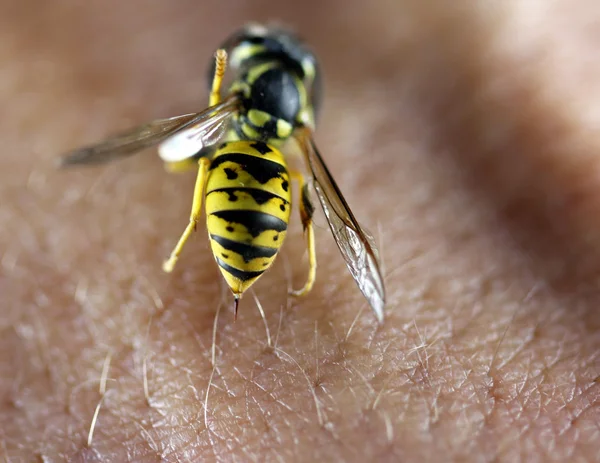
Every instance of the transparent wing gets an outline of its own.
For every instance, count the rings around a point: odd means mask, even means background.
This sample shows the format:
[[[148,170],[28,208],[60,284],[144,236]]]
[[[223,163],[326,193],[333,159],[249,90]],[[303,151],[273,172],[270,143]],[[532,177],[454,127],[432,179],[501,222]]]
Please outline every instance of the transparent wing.
[[[77,164],[100,164],[131,155],[141,150],[157,144],[183,130],[193,127],[202,127],[205,137],[201,139],[205,146],[213,142],[212,136],[222,135],[218,128],[227,123],[231,115],[238,109],[238,97],[234,94],[220,103],[199,113],[194,113],[163,119],[158,119],[134,128],[95,144],[83,147],[70,152],[63,156],[60,160],[60,166],[67,166]]]
[[[161,159],[166,162],[179,162],[193,157],[199,153],[203,148],[213,145],[223,138],[229,126],[230,117],[233,111],[222,111],[218,113],[212,113],[209,118],[186,126],[162,141],[158,147],[158,152]]]
[[[317,149],[309,129],[303,128],[298,131],[298,139],[307,165],[313,176],[314,186],[333,235],[338,246],[346,262],[348,268],[359,288],[369,303],[379,321],[382,322],[384,317],[385,291],[378,255],[372,236],[359,225]]]

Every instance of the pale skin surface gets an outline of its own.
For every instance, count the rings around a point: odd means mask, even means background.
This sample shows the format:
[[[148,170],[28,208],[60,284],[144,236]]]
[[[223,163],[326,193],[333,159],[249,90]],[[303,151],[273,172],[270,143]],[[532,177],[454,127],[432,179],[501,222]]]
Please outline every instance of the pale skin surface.
[[[374,461],[539,461],[592,460],[600,458],[598,292],[600,205],[598,113],[600,98],[597,23],[600,18],[597,2],[535,1],[487,2],[393,1],[366,8],[363,2],[300,2],[294,7],[277,2],[221,2],[213,10],[196,2],[57,1],[32,5],[4,0],[0,5],[0,101],[2,105],[0,175],[0,461]],[[277,264],[254,288],[266,314],[272,349],[251,293],[243,299],[237,324],[228,310],[222,310],[217,329],[216,370],[211,367],[212,326],[223,288],[202,226],[186,248],[173,275],[164,275],[159,267],[187,223],[194,175],[167,176],[152,152],[106,167],[58,173],[51,164],[57,154],[145,120],[203,109],[207,96],[204,68],[218,41],[249,19],[281,18],[305,35],[320,55],[326,78],[325,107],[319,122],[317,142],[359,219],[374,231],[383,252],[389,301],[384,325],[379,327],[367,309],[350,328],[364,302],[346,271],[321,216],[317,215],[318,277],[313,293],[298,301],[286,298],[287,285],[301,286],[306,273],[306,257],[297,216]],[[91,447],[86,446],[92,415],[99,400],[100,375],[110,353],[108,380]],[[144,397],[144,357],[147,367],[149,403]]]

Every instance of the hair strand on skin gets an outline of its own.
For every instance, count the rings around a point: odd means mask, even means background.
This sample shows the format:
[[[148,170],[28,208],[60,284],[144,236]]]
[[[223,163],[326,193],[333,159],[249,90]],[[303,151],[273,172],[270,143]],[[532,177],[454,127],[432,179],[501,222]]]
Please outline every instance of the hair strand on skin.
[[[254,299],[262,319],[264,323],[266,334],[267,340],[267,344],[269,348],[273,347],[270,331],[264,310],[254,290],[252,290],[252,295]]]
[[[108,374],[112,358],[112,351],[109,351],[106,356],[104,360],[99,382],[99,389],[100,399],[95,409],[90,426],[88,433],[87,443],[87,447],[91,447],[93,441],[93,437],[99,414],[101,406],[103,402],[106,395],[107,384],[108,378]]]
[[[94,433],[101,406],[105,397],[104,394],[100,399],[95,409],[90,426],[88,434],[87,442],[87,446],[88,448],[92,446]]]
[[[144,348],[142,364],[143,386],[144,396],[147,404],[150,405],[150,399],[148,377],[148,367],[147,363],[148,357],[148,348],[149,338],[151,326],[153,319],[152,314],[148,323],[144,343]]]
[[[324,421],[323,413],[320,402],[316,394],[314,386],[305,370],[299,364],[291,355],[279,348],[275,347],[275,351],[281,354],[291,361],[299,370],[305,378],[308,384],[309,390],[313,398],[315,405],[317,416],[318,424],[323,427]]]

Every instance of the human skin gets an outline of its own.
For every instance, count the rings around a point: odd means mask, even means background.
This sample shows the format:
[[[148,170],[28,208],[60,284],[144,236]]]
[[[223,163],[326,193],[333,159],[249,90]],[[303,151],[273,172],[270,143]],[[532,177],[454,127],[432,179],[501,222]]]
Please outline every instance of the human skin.
[[[593,1],[501,2],[392,1],[375,3],[330,1],[218,3],[98,0],[83,2],[63,0],[32,5],[0,1],[0,140],[0,457],[7,461],[580,461],[600,459],[598,294],[600,181],[597,112],[600,91],[597,61],[599,8]],[[187,246],[173,275],[159,269],[185,226],[191,203],[194,174],[167,175],[152,151],[105,167],[57,171],[53,162],[58,154],[146,120],[201,110],[207,99],[205,71],[215,45],[249,19],[264,21],[275,17],[302,33],[320,56],[325,78],[325,95],[316,142],[358,218],[372,229],[382,251],[388,300],[385,322],[379,327],[339,257],[322,215],[317,215],[318,277],[314,290],[302,299],[287,298],[288,286],[301,286],[307,270],[301,227],[296,216],[278,262],[252,289],[263,307],[271,343],[252,294],[244,296],[236,323],[202,225]],[[107,372],[106,389],[89,446],[87,437],[98,402],[103,368]],[[213,370],[211,355],[214,316],[220,305]]]

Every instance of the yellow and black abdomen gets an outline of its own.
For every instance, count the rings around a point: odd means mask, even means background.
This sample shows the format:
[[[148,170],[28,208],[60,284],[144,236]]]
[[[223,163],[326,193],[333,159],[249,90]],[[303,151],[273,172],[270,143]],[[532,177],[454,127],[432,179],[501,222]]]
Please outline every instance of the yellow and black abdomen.
[[[291,204],[291,191],[289,175],[283,154],[273,147],[262,142],[252,141],[224,142],[215,153],[211,163],[206,186],[206,205],[207,225],[212,251],[224,277],[235,295],[240,295],[249,288],[272,263],[284,239],[289,221]]]

